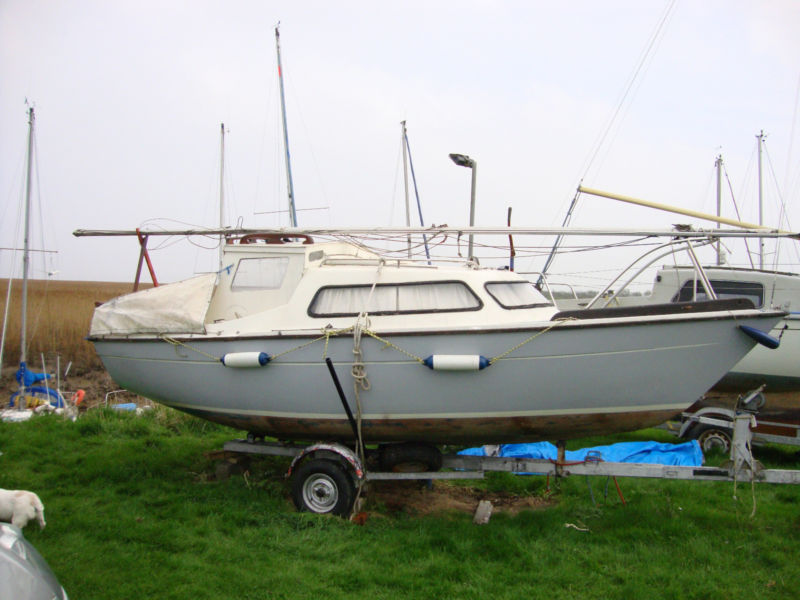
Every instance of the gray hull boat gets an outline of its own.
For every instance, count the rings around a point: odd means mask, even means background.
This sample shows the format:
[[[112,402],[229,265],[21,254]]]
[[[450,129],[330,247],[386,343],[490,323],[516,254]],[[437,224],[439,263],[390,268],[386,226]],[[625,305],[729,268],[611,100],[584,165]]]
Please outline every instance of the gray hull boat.
[[[263,234],[227,240],[222,272],[122,296],[96,308],[89,338],[112,377],[124,388],[176,409],[261,436],[283,440],[352,441],[354,422],[365,442],[490,443],[564,439],[632,430],[661,423],[695,402],[754,347],[786,313],[759,309],[746,299],[672,303],[631,308],[560,312],[525,279],[513,272],[466,265],[437,266],[405,260],[389,260],[350,242],[314,242],[310,237]]]

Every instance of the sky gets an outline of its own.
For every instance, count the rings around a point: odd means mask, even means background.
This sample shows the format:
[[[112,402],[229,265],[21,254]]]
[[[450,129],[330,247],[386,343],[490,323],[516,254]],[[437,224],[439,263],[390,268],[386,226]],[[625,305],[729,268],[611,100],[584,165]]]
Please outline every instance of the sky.
[[[225,123],[224,224],[251,227],[288,226],[274,27],[279,23],[295,198],[299,226],[404,226],[400,122],[405,120],[425,224],[467,225],[469,217],[470,172],[451,163],[448,153],[465,153],[477,161],[476,225],[504,225],[510,207],[514,226],[560,226],[578,184],[709,213],[716,211],[714,161],[721,153],[743,221],[758,221],[756,134],[765,133],[764,223],[800,231],[800,133],[797,121],[800,75],[800,4],[792,0],[735,0],[415,1],[387,3],[369,1],[171,0],[0,0],[0,277],[19,276],[21,258],[10,249],[21,245],[20,211],[24,194],[28,107],[35,106],[36,122],[31,246],[44,251],[32,259],[32,277],[68,280],[131,281],[139,254],[134,238],[74,238],[74,229],[108,229],[212,227],[219,226],[220,124]],[[696,220],[582,195],[572,225],[584,227],[663,228]],[[153,263],[161,281],[179,280],[213,267],[216,254],[208,240],[151,240]],[[779,255],[782,268],[798,270],[799,256],[794,248]],[[579,264],[560,263],[567,272],[604,261],[582,257]],[[744,263],[747,257],[733,249],[731,263]],[[541,268],[542,259],[530,259],[527,268]],[[722,213],[735,218],[728,198]],[[789,223],[779,217],[784,204]]]

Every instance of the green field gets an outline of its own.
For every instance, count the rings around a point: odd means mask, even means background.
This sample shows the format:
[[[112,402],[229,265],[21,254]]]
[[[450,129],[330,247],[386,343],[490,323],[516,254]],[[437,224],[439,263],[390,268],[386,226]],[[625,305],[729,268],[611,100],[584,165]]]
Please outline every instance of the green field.
[[[247,472],[216,481],[216,462],[206,455],[238,433],[158,408],[140,417],[97,409],[72,422],[50,415],[18,424],[0,423],[0,488],[35,490],[46,505],[47,527],[42,531],[32,522],[24,532],[49,562],[72,599],[190,598],[194,599],[349,598],[604,598],[794,598],[800,588],[800,486],[738,485],[736,500],[732,483],[619,479],[626,506],[610,481],[577,477],[549,484],[545,478],[495,474],[484,481],[447,487],[450,497],[506,492],[519,498],[540,499],[540,508],[495,514],[487,525],[473,525],[471,511],[445,508],[434,513],[369,497],[363,526],[340,519],[297,513],[289,500],[285,458],[254,459]],[[772,447],[756,450],[760,459],[771,467],[800,468],[800,461],[792,448]],[[570,448],[622,440],[668,438],[664,432],[650,430],[614,439],[572,441]],[[433,499],[447,484],[439,483],[429,493]]]

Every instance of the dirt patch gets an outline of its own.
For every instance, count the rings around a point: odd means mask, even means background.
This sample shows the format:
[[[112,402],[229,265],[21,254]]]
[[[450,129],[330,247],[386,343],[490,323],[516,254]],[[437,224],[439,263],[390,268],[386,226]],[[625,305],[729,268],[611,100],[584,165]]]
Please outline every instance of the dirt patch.
[[[521,496],[512,494],[492,492],[472,487],[450,485],[444,482],[434,481],[432,487],[416,481],[386,481],[370,483],[365,495],[364,511],[369,515],[405,513],[413,515],[422,515],[456,511],[473,514],[481,500],[489,500],[493,506],[493,513],[504,513],[514,515],[523,510],[533,510],[545,508],[555,503],[553,499],[535,496]]]
[[[84,398],[81,405],[88,409],[105,404],[107,396],[109,403],[131,402],[136,401],[136,395],[126,391],[120,391],[119,387],[104,369],[83,369],[77,368],[70,371],[66,379],[60,382],[61,391],[68,401],[77,390],[84,390]],[[19,365],[8,366],[4,367],[0,379],[0,408],[7,406],[11,395],[18,390],[18,385],[14,377]],[[48,380],[48,386],[56,388],[55,378]]]

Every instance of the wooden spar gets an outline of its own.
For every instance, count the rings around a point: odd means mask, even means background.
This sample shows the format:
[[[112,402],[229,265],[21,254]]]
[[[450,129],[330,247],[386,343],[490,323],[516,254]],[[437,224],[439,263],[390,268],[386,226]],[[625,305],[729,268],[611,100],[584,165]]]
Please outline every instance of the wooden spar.
[[[144,259],[146,262],[154,287],[158,287],[159,284],[157,280],[147,248],[147,243],[149,234],[144,234],[138,229],[136,229],[136,233],[140,246],[140,252],[136,274],[133,289],[134,293],[138,290],[140,277]]]
[[[746,229],[761,230],[768,230],[783,234],[789,234],[789,232],[779,230],[761,225],[744,222],[719,216],[657,203],[594,189],[579,186],[577,191],[587,194],[611,199],[656,209],[673,213],[716,222],[722,224],[729,225]]]

